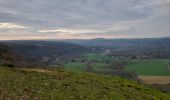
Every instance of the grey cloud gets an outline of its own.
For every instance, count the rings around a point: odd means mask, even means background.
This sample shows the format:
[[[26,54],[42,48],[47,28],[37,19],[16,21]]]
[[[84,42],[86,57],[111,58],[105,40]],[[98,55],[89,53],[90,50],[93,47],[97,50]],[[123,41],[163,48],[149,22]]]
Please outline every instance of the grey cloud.
[[[4,22],[18,24],[30,27],[30,29],[25,30],[27,32],[31,35],[40,35],[39,30],[56,30],[60,28],[70,28],[76,29],[74,28],[85,30],[101,30],[101,33],[86,33],[87,35],[106,34],[106,35],[111,34],[122,34],[126,37],[136,37],[141,36],[146,37],[155,35],[156,36],[168,36],[170,29],[168,28],[170,19],[170,13],[169,15],[170,8],[168,0],[110,0],[0,0],[0,23]],[[118,23],[124,23],[119,27],[129,27],[125,30],[115,31],[110,30],[106,32],[103,31],[121,24]],[[59,33],[40,33],[43,35],[55,35]],[[82,35],[75,34],[75,36],[80,36]],[[3,33],[0,31],[0,35]],[[24,33],[22,29],[22,31],[24,36]]]
[[[100,23],[103,24],[109,24],[119,20],[137,19],[140,18],[148,16],[151,10],[150,9],[146,11],[140,12],[138,10],[134,10],[136,5],[141,4],[138,0],[126,0],[128,1],[120,0],[106,0],[108,1],[100,0],[73,0],[71,1],[65,0],[17,0],[13,1],[14,0],[2,0],[0,1],[1,7],[1,8],[6,9],[6,11],[9,15],[9,19],[11,19],[11,17],[16,20],[21,19],[21,21],[28,23],[31,21],[34,26],[34,20],[36,25],[37,23],[35,22],[45,22],[42,24],[51,24],[51,26],[59,26],[64,25],[62,26],[79,25],[84,25]],[[147,8],[142,8],[142,10],[146,9]],[[6,16],[4,16],[5,20]]]

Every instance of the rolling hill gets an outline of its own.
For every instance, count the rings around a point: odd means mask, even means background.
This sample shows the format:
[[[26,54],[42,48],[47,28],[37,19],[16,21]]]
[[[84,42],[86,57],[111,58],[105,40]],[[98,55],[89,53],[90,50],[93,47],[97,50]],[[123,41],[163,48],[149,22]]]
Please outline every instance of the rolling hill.
[[[14,54],[20,55],[26,62],[29,62],[30,66],[46,66],[52,64],[61,64],[68,59],[72,58],[72,57],[80,55],[85,53],[88,52],[93,51],[90,48],[75,44],[71,43],[55,41],[30,41],[32,40],[26,41],[19,40],[17,41],[2,41],[0,42],[1,44],[5,44],[13,53]]]
[[[125,56],[127,57],[136,55],[139,56],[146,56],[150,58],[170,58],[170,37],[166,37],[164,38],[145,38],[121,39],[106,39],[102,38],[92,39],[81,39],[65,40],[65,41],[81,45],[83,46],[92,47],[96,49],[103,50],[111,50],[111,55],[116,56]]]
[[[0,99],[30,99],[57,100],[67,100],[65,99],[74,100],[109,100],[125,100],[129,99],[138,100],[169,100],[170,96],[170,94],[163,93],[161,92],[144,85],[136,83],[136,82],[121,78],[117,77],[101,75],[97,74],[87,73],[75,73],[57,69],[43,69],[35,68],[37,69],[29,68],[12,68],[0,67]]]

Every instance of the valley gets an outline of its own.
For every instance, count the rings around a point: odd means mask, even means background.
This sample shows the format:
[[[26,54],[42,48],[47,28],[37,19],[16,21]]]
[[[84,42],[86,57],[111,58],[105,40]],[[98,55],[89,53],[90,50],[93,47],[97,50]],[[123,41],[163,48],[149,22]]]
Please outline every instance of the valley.
[[[83,98],[92,99],[92,95],[86,92],[94,91],[95,98],[114,99],[123,99],[127,98],[136,99],[140,99],[133,96],[136,94],[144,96],[139,98],[144,98],[149,100],[153,97],[155,99],[163,99],[162,93],[165,93],[165,95],[169,96],[170,90],[170,78],[169,65],[170,61],[169,50],[170,50],[169,46],[163,47],[166,45],[162,44],[158,46],[156,42],[149,42],[141,46],[137,47],[135,43],[128,41],[124,46],[124,41],[120,40],[117,45],[113,42],[110,42],[115,45],[109,46],[110,40],[106,41],[102,39],[102,42],[108,44],[108,46],[99,44],[95,46],[89,46],[82,44],[69,42],[64,40],[62,41],[2,41],[0,44],[0,64],[2,83],[0,86],[1,94],[1,98],[23,98],[39,98],[39,99],[47,97],[46,99],[53,99],[51,98],[64,99],[68,98],[73,99],[78,99]],[[149,89],[149,91],[157,91],[161,93],[159,98],[156,94],[146,95],[145,94],[151,93],[144,89],[145,87]],[[111,87],[112,92],[101,88],[108,85],[110,89]],[[132,87],[133,84],[137,84],[142,86],[140,89],[136,88],[136,85]],[[113,77],[113,82],[112,79],[107,78],[103,80],[104,79],[99,77]],[[86,81],[83,86],[78,81]],[[94,88],[94,83],[102,85]],[[124,86],[126,82],[131,84],[131,85]],[[15,82],[21,83],[19,87]],[[140,45],[141,40],[136,40]],[[121,91],[115,90],[116,87]],[[101,41],[99,38],[95,41]],[[118,94],[114,91],[121,92]],[[123,42],[120,46],[119,42]],[[38,84],[42,84],[39,88]],[[58,94],[60,90],[62,94]],[[24,95],[17,93],[25,93]],[[21,86],[25,87],[22,90]],[[83,39],[81,43],[85,42]],[[16,82],[12,79],[18,80]],[[159,39],[163,42],[163,39]],[[48,93],[44,93],[45,90]],[[74,93],[80,93],[77,95]],[[127,40],[130,41],[135,41],[133,40]],[[117,87],[118,83],[120,86]],[[165,43],[167,44],[167,39]],[[133,94],[128,94],[131,92]],[[11,85],[14,84],[14,87]],[[109,45],[107,42],[109,41]],[[124,88],[126,91],[125,93]],[[81,97],[77,96],[80,95]]]

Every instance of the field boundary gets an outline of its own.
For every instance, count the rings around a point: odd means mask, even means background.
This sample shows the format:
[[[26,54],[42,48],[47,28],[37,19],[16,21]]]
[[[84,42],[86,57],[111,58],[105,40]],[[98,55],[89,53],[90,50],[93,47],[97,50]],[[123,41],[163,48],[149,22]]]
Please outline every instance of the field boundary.
[[[168,66],[169,74],[170,72],[170,66],[169,62],[167,62]]]

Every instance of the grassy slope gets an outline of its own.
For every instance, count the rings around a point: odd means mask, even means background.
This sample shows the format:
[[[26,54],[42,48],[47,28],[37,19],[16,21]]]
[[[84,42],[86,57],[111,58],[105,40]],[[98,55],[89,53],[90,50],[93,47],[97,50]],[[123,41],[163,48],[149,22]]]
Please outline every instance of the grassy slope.
[[[139,75],[154,76],[169,76],[170,74],[168,70],[168,66],[166,61],[162,60],[153,60],[149,61],[137,64],[131,64],[124,67],[128,70],[134,71]]]
[[[125,100],[129,99],[142,100],[161,99],[168,100],[169,97],[170,99],[170,94],[165,94],[161,92],[151,89],[143,85],[140,85],[134,82],[124,79],[116,77],[107,76],[87,73],[74,73],[65,71],[55,70],[32,69],[23,69],[1,68],[0,66],[0,99],[8,99],[10,98],[14,100],[23,99],[39,99],[52,100],[50,99],[57,100],[74,99],[93,100],[116,100]]]

